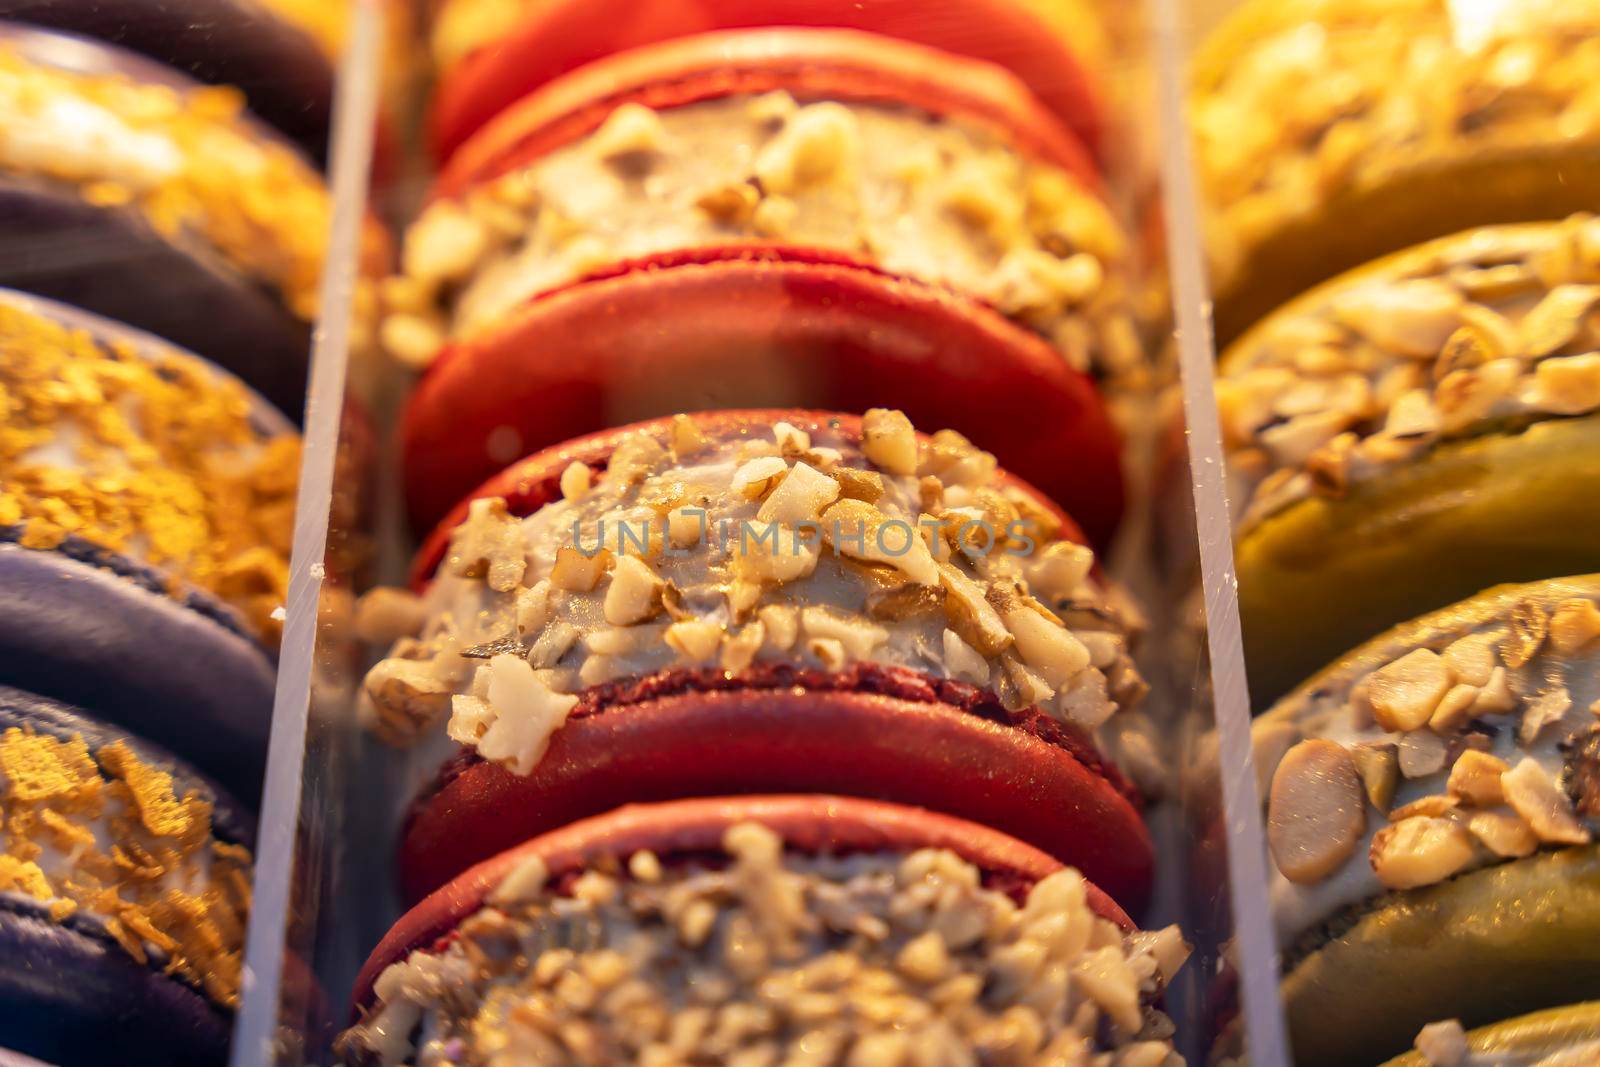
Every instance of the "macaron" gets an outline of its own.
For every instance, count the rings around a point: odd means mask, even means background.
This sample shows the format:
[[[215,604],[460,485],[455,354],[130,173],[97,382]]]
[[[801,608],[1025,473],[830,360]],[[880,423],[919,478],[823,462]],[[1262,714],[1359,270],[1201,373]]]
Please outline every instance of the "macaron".
[[[220,362],[296,419],[303,408],[310,330],[332,204],[318,174],[291,146],[247,115],[238,89],[202,86],[149,59],[106,44],[20,25],[0,25],[0,94],[8,115],[0,159],[0,284],[66,302],[149,331]]]
[[[434,19],[433,48],[442,71],[430,118],[431,143],[437,158],[446,160],[480,128],[531,91],[561,75],[618,52],[709,31],[781,27],[850,29],[907,41],[1008,69],[1095,153],[1102,152],[1105,120],[1099,91],[1078,55],[1060,9],[1045,0],[882,0],[868,5],[841,0],[561,0],[537,3],[498,3],[481,0],[444,0]],[[1085,36],[1098,43],[1105,33],[1097,23]]]
[[[1153,852],[1128,772],[1159,785],[1140,700],[1146,689],[1128,653],[1140,621],[1125,592],[1103,579],[1073,523],[1034,490],[998,470],[993,458],[950,431],[919,439],[902,413],[875,409],[862,418],[803,411],[719,412],[657,420],[583,440],[513,467],[452,516],[424,548],[415,572],[422,601],[381,593],[396,643],[366,677],[364,718],[383,738],[419,747],[419,793],[400,835],[402,892],[413,901],[469,866],[530,836],[633,800],[788,790],[840,792],[926,806],[995,826],[1071,863],[1134,912],[1149,893]]]
[[[1234,493],[1240,605],[1254,697],[1262,703],[1382,628],[1458,600],[1496,582],[1531,580],[1600,569],[1600,544],[1591,534],[1600,522],[1600,339],[1594,305],[1600,294],[1600,223],[1585,215],[1555,222],[1475,229],[1407,250],[1320,286],[1269,317],[1224,354],[1217,390]]]
[[[1130,1064],[1181,1065],[1169,1041],[1173,1026],[1155,1003],[1188,952],[1176,928],[1141,934],[1087,878],[989,828],[916,809],[843,797],[800,795],[691,800],[629,807],[533,839],[466,872],[401,918],[370,957],[356,983],[354,1024],[335,1045],[345,1063],[399,1063],[434,1055],[466,1061],[497,1053],[547,1063],[585,1056],[609,1062],[742,1062],[799,1055],[821,1062],[973,1062],[993,1056],[1031,1063],[1109,1053]]]
[[[254,796],[262,772],[273,692],[275,649],[286,585],[299,440],[287,420],[230,375],[145,334],[35,297],[0,290],[0,583],[0,676],[12,684],[67,701],[182,754],[243,796]]]
[[[1419,1032],[1416,1050],[1389,1062],[1385,1067],[1584,1067],[1600,1058],[1600,1004],[1586,1002],[1518,1017],[1465,1033],[1457,1019],[1433,1023]]]
[[[1599,995],[1600,857],[1593,843],[1594,820],[1600,812],[1600,729],[1593,710],[1600,692],[1600,574],[1499,587],[1398,627],[1344,656],[1294,691],[1254,724],[1259,773],[1270,776],[1266,805],[1273,915],[1284,954],[1283,995],[1297,1062],[1305,1067],[1378,1062],[1405,1051],[1425,1024],[1454,1017],[1467,1027]]]
[[[222,790],[174,756],[70,706],[7,687],[0,687],[0,949],[0,1046],[63,1067],[96,1064],[129,1057],[154,1065],[212,1065],[223,1062],[239,997],[244,927],[250,901],[251,821]]]
[[[854,31],[785,29],[698,35],[615,56],[552,83],[509,110],[455,155],[407,238],[402,275],[390,280],[383,336],[391,353],[411,365],[432,364],[408,413],[406,453],[413,516],[425,527],[462,494],[518,454],[609,425],[685,408],[799,403],[844,408],[896,402],[918,418],[964,431],[1063,500],[1098,540],[1121,505],[1072,483],[1116,468],[1115,445],[1084,376],[1125,385],[1146,372],[1126,279],[1126,243],[1079,143],[1001,69]],[[1095,457],[1062,464],[1094,437]],[[471,477],[440,468],[472,461]]]
[[[1271,310],[1314,284],[1386,253],[1473,226],[1541,220],[1592,208],[1600,197],[1600,98],[1588,74],[1600,58],[1600,8],[1590,0],[1537,0],[1465,6],[1442,0],[1254,0],[1239,7],[1201,48],[1194,67],[1190,112],[1198,172],[1208,210],[1206,225],[1218,340],[1226,344]]]
[[[59,3],[54,0],[0,0],[0,18],[93,38],[145,56],[202,83],[233,87],[244,94],[250,112],[280,131],[313,159],[324,159],[328,148],[336,53],[330,49],[331,14],[345,7],[343,0],[328,0],[315,4],[281,0],[204,0],[181,4],[150,3],[146,0],[102,0],[93,4]]]

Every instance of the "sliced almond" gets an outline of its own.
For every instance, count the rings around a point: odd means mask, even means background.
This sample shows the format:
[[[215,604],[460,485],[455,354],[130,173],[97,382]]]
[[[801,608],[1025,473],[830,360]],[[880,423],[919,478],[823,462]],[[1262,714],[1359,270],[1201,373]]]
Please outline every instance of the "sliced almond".
[[[1526,756],[1517,766],[1502,776],[1501,785],[1507,802],[1527,823],[1541,842],[1553,844],[1587,844],[1591,838],[1590,833],[1576,817],[1570,800],[1551,777],[1535,759]]]
[[[1496,810],[1476,811],[1469,816],[1467,824],[1470,832],[1492,852],[1501,858],[1518,858],[1530,855],[1538,849],[1538,838],[1524,820],[1514,812],[1501,808]]]
[[[1368,699],[1371,703],[1376,721],[1386,730],[1397,732],[1416,731],[1426,724],[1453,682],[1449,668],[1435,651],[1419,648],[1373,672],[1369,678]]]
[[[1451,769],[1447,785],[1449,794],[1477,807],[1493,807],[1504,802],[1500,778],[1510,768],[1504,761],[1490,754],[1469,749],[1462,754]]]
[[[1345,747],[1330,741],[1317,739],[1300,742],[1287,752],[1272,779],[1268,809],[1267,839],[1277,867],[1292,883],[1311,884],[1328,877],[1353,855],[1366,828],[1365,794],[1354,762]]]
[[[1369,860],[1380,882],[1389,889],[1409,889],[1441,882],[1471,865],[1476,859],[1475,839],[1464,827],[1451,819],[1417,816],[1381,828],[1374,837],[1369,853]]]

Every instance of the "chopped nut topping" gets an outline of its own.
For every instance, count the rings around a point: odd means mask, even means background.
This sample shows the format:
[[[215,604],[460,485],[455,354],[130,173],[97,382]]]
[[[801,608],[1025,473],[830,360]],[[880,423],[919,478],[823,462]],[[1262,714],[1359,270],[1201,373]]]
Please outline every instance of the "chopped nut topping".
[[[1328,741],[1314,740],[1300,742],[1287,752],[1273,776],[1268,811],[1268,842],[1279,870],[1294,883],[1310,883],[1323,879],[1343,864],[1356,850],[1366,829],[1365,794],[1355,762],[1343,747]]]
[[[772,424],[770,438],[743,425],[695,436],[680,419],[625,437],[604,465],[566,468],[569,494],[528,517],[511,517],[500,500],[475,502],[426,601],[425,622],[369,678],[365,705],[374,724],[395,740],[414,740],[448,709],[451,737],[479,748],[505,712],[488,693],[489,672],[471,673],[474,659],[515,655],[554,693],[573,698],[585,687],[714,663],[732,676],[772,661],[839,672],[860,663],[879,663],[979,685],[1016,711],[1034,704],[1054,718],[1112,738],[1123,731],[1112,715],[1137,703],[1146,690],[1130,660],[1132,609],[1106,593],[1087,548],[1049,543],[1059,525],[1050,511],[1010,485],[997,483],[993,458],[952,433],[913,445],[907,474],[874,469],[861,441],[837,422],[797,420]],[[951,511],[922,511],[928,479],[935,479],[953,508],[970,510],[996,529],[978,551],[950,553],[938,533]],[[499,727],[497,751],[512,753],[523,767],[548,723]],[[904,417],[883,411],[877,424],[894,428]],[[843,494],[846,486],[870,491],[874,502]],[[518,576],[499,590],[497,565]],[[1059,615],[1034,594],[1035,577]]]
[[[1533,265],[1600,225],[1587,215],[1561,222],[1517,227],[1487,227],[1411,250],[1351,278],[1339,280],[1272,315],[1228,353],[1217,389],[1231,468],[1246,492],[1240,523],[1245,531],[1312,495],[1339,496],[1399,464],[1415,462],[1441,444],[1519,428],[1527,423],[1600,411],[1600,321],[1594,317],[1598,286],[1589,277],[1578,283],[1567,268],[1552,282],[1536,276]]]
[[[342,1062],[390,1065],[417,1060],[414,1032],[466,1063],[499,1055],[540,1062],[565,1060],[577,1048],[598,1063],[712,1062],[745,1065],[822,1061],[854,1067],[948,1061],[1019,1063],[1041,1056],[1130,1067],[1174,1067],[1182,1062],[1168,1039],[1173,1024],[1152,1005],[1189,952],[1175,929],[1127,935],[1089,910],[1085,882],[1075,871],[1063,870],[1034,885],[1023,904],[981,885],[980,871],[950,852],[866,853],[844,857],[787,855],[775,834],[753,823],[726,832],[727,867],[617,856],[618,873],[584,872],[563,900],[536,861],[517,868],[483,909],[459,924],[454,937],[390,965],[375,983],[376,1000],[335,1045]]]

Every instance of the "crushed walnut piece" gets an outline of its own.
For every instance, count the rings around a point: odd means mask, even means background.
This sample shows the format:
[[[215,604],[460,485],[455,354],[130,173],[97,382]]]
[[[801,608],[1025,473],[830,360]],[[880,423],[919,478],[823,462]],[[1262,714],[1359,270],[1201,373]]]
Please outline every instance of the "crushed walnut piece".
[[[1600,407],[1600,220],[1584,214],[1561,222],[1482,228],[1416,248],[1329,283],[1266,319],[1227,353],[1216,390],[1231,470],[1242,490],[1241,528],[1248,531],[1272,515],[1311,497],[1342,497],[1353,485],[1420,458],[1438,446],[1539,421],[1593,414]],[[1600,621],[1572,617],[1564,629],[1575,640],[1593,638]],[[1484,272],[1495,272],[1494,286],[1483,283]]]
[[[250,852],[241,846],[219,840],[212,834],[212,801],[193,788],[179,796],[171,772],[145,759],[120,739],[92,750],[80,735],[62,736],[25,727],[10,727],[0,734],[0,892],[29,898],[56,923],[78,916],[86,928],[101,931],[137,962],[160,968],[201,991],[217,1005],[230,1009],[238,1004],[244,928],[250,902]]]
[[[1095,575],[1091,549],[1059,538],[1058,522],[1035,499],[997,475],[995,459],[949,431],[919,439],[899,412],[876,411],[855,430],[841,421],[728,428],[703,435],[681,459],[670,446],[684,435],[677,421],[635,431],[592,476],[528,518],[512,517],[500,499],[477,500],[451,537],[439,575],[424,599],[421,632],[403,638],[366,678],[369,720],[388,740],[416,739],[450,713],[450,736],[525,773],[583,692],[603,684],[714,664],[735,674],[755,664],[785,663],[837,673],[859,663],[878,663],[978,685],[1016,710],[1031,706],[1085,730],[1119,734],[1114,712],[1131,712],[1145,690],[1129,654],[1139,619],[1120,592]],[[512,658],[530,670],[512,713],[494,693]]]
[[[24,548],[52,549],[71,536],[164,570],[182,583],[205,590],[235,606],[264,638],[275,642],[281,624],[272,616],[285,600],[299,452],[299,437],[220,371],[175,350],[117,341],[106,343],[17,303],[0,302],[0,529],[9,529]]]
[[[1596,756],[1600,726],[1590,708],[1600,696],[1600,643],[1588,639],[1583,621],[1600,602],[1600,575],[1498,588],[1405,625],[1349,654],[1275,707],[1256,724],[1257,752],[1282,752],[1267,802],[1267,824],[1279,883],[1275,902],[1295,924],[1291,936],[1327,913],[1387,889],[1423,887],[1483,865],[1591,841],[1598,812]]]
[[[453,200],[437,200],[408,231],[402,276],[386,287],[391,352],[409,365],[425,363],[449,338],[484,328],[530,297],[583,277],[599,266],[672,250],[758,239],[843,251],[890,271],[973,295],[1049,338],[1074,366],[1116,379],[1137,375],[1144,359],[1132,320],[1126,238],[1099,195],[1061,168],[1024,157],[982,127],[886,102],[800,102],[782,91],[757,96],[743,94],[656,111],[631,103],[619,107],[595,132]]]
[[[1528,0],[1461,9],[1447,0],[1323,0],[1315,3],[1257,0],[1243,6],[1198,59],[1190,106],[1197,165],[1207,205],[1206,238],[1214,279],[1225,289],[1269,235],[1314,215],[1339,196],[1382,186],[1396,174],[1443,160],[1570,141],[1591,145],[1600,139],[1600,92],[1586,75],[1600,60],[1600,22],[1592,5]],[[1476,282],[1488,290],[1506,283],[1491,273]]]
[[[1170,1041],[1172,1023],[1153,1005],[1189,952],[1176,928],[1128,935],[1089,909],[1083,877],[1064,869],[1035,884],[1022,905],[983,885],[979,869],[946,850],[811,857],[787,852],[780,837],[757,823],[742,823],[725,832],[726,867],[671,863],[646,852],[580,875],[564,894],[546,885],[547,871],[538,859],[515,869],[486,906],[463,922],[443,950],[414,952],[378,976],[374,1001],[336,1043],[343,1062],[377,1067],[441,1057],[466,1066],[505,1059],[553,1064],[597,1062],[857,1065],[913,1062],[1080,1063],[1090,1067],[1182,1067]]]

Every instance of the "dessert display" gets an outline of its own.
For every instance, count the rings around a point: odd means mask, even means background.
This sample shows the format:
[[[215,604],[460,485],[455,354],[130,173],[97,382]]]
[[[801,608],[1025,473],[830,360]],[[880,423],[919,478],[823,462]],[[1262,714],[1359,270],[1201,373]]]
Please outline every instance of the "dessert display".
[[[1297,688],[1254,725],[1258,771],[1271,779],[1265,799],[1273,916],[1284,952],[1283,993],[1299,1065],[1377,1062],[1404,1051],[1424,1026],[1445,1018],[1467,1028],[1597,995],[1595,937],[1600,928],[1600,878],[1593,839],[1600,784],[1600,575],[1499,587],[1398,627],[1347,654]],[[1512,1024],[1493,1040],[1536,1031]]]
[[[286,584],[299,439],[286,419],[222,370],[134,330],[34,297],[0,290],[0,680],[64,700],[179,753],[244,797],[254,797],[261,777],[273,694],[274,661]]]
[[[1116,440],[1090,378],[1129,388],[1145,370],[1129,301],[1125,241],[1081,143],[1001,68],[854,31],[789,29],[701,35],[616,55],[554,82],[510,108],[456,152],[407,237],[402,273],[388,283],[383,337],[390,352],[411,365],[431,364],[413,396],[403,429],[408,502],[421,530],[466,492],[516,456],[607,426],[693,407],[799,404],[848,409],[890,404],[973,437],[1062,502],[1103,545],[1122,507]]]
[[[1600,103],[1589,74],[1600,55],[1600,8],[1589,0],[1518,0],[1469,3],[1429,0],[1250,0],[1211,35],[1195,59],[1190,113],[1199,175],[1209,210],[1205,237],[1212,264],[1218,340],[1225,344],[1278,305],[1319,281],[1400,248],[1475,226],[1550,219],[1594,207],[1600,196]]]
[[[633,806],[535,838],[470,870],[406,914],[373,953],[356,984],[357,1023],[337,1042],[345,1064],[536,1062],[1073,1063],[1176,1067],[1171,1024],[1156,1003],[1188,952],[1175,927],[1143,934],[1084,876],[994,830],[912,808],[827,796],[762,796]]]
[[[1466,1033],[1456,1019],[1429,1024],[1418,1034],[1415,1051],[1390,1061],[1385,1067],[1582,1067],[1600,1058],[1600,1017],[1593,1002],[1538,1012]]]
[[[1080,60],[1075,40],[1080,36],[1066,6],[1044,0],[881,0],[869,4],[840,0],[559,0],[535,3],[518,0],[440,0],[435,5],[431,47],[441,75],[430,115],[432,148],[445,161],[480,128],[531,91],[568,72],[629,49],[709,31],[781,27],[849,29],[907,41],[1000,66],[1012,72],[1097,155],[1103,150],[1104,119],[1098,91]],[[1093,43],[1104,39],[1105,31],[1095,20],[1083,34]]]
[[[107,1063],[108,1049],[122,1050],[144,1064],[192,1065],[224,1062],[233,1012],[239,1003],[245,918],[249,908],[252,822],[228,796],[179,759],[80,710],[9,687],[0,687],[0,981],[0,1047],[66,1067]]]
[[[200,85],[151,60],[109,45],[20,25],[0,23],[0,92],[8,117],[0,144],[0,284],[54,298],[149,331],[223,364],[295,418],[302,412],[311,323],[331,205],[320,177],[298,152],[243,111],[244,97],[237,88]]]
[[[1595,413],[1600,410],[1600,315],[1600,221],[1579,214],[1560,221],[1476,229],[1412,248],[1326,283],[1266,318],[1224,354],[1217,389],[1233,492],[1240,605],[1253,694],[1266,702],[1341,652],[1384,628],[1497,583],[1600,570],[1600,460]]]
[[[1038,492],[997,469],[994,458],[950,431],[920,438],[902,413],[878,409],[861,418],[803,411],[718,412],[664,419],[588,438],[515,465],[462,504],[424,548],[415,571],[421,602],[383,589],[363,603],[367,632],[399,638],[365,679],[365,716],[383,738],[422,746],[425,787],[403,826],[399,862],[404,893],[414,900],[474,863],[535,834],[633,800],[786,790],[839,792],[915,803],[988,823],[1066,860],[1134,911],[1148,894],[1152,850],[1128,773],[1156,786],[1161,776],[1138,702],[1146,688],[1128,655],[1139,619],[1124,593],[1102,577],[1073,523]]]

